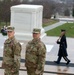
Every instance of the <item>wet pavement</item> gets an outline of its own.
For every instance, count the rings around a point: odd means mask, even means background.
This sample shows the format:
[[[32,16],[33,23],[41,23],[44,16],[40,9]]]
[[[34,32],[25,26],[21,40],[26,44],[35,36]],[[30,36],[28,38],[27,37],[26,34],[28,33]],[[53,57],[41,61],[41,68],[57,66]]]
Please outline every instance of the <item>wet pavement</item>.
[[[57,41],[58,37],[50,37],[52,36],[49,37],[47,36],[42,39],[42,40],[46,45],[47,49],[46,58],[46,62],[44,70],[44,75],[74,75],[74,38],[68,38],[67,36],[68,50],[67,48],[68,53],[68,57],[71,61],[69,65],[66,65],[66,62],[62,59],[60,64],[58,65],[53,62],[56,60],[57,60],[58,47],[59,47],[56,43],[56,39]],[[25,65],[24,67],[25,62],[24,64],[25,56],[25,47],[27,43],[27,41],[23,41],[23,43],[21,40],[20,42],[22,45],[21,60],[20,75],[27,75]],[[3,49],[3,44],[4,42],[7,37],[8,36],[2,36],[0,33],[0,66],[1,68],[2,63]],[[4,69],[0,68],[0,74],[0,75],[4,75]]]

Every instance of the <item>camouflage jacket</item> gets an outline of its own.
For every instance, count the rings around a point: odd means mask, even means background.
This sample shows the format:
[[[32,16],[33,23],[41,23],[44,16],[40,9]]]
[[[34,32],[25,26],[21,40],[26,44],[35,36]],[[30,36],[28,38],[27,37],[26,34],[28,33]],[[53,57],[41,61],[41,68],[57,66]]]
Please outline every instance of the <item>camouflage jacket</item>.
[[[15,37],[14,37],[10,39],[7,39],[4,44],[4,48],[3,57],[3,64],[6,66],[18,67],[19,68],[20,67],[20,63],[21,51],[21,46],[19,42],[15,39]]]
[[[32,41],[28,42],[28,43],[26,47],[26,51],[25,60],[26,60],[25,65],[27,67],[33,67],[39,70],[40,70],[44,67],[45,61],[46,52],[46,48],[43,42],[41,42],[39,38],[38,40],[33,39]]]

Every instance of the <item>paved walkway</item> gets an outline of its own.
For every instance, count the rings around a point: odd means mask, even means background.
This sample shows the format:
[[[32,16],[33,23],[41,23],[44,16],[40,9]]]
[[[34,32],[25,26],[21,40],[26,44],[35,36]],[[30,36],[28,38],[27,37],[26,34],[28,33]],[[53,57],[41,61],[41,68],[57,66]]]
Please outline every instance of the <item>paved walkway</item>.
[[[74,23],[74,18],[58,18],[59,20],[60,21],[56,23],[45,27],[44,26],[45,32],[52,29],[61,25],[65,23]]]
[[[67,22],[65,21],[62,21],[58,22],[52,25],[44,27],[45,32],[52,29],[61,25]]]

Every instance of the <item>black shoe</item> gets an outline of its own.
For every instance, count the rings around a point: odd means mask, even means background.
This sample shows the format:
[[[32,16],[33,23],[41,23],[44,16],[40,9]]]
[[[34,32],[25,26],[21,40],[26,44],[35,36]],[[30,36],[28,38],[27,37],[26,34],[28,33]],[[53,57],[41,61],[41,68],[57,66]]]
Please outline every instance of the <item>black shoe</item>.
[[[57,64],[61,64],[59,62],[55,61],[53,61]]]
[[[67,66],[70,62],[70,60],[67,60],[69,61],[66,63]]]

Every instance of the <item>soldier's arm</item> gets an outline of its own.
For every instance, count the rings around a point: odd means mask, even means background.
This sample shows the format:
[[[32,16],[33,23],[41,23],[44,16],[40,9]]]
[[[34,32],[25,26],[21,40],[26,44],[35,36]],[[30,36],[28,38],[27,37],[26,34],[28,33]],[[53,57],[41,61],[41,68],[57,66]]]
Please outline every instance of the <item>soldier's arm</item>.
[[[2,65],[3,69],[5,67],[4,56],[5,58],[4,52],[3,50],[3,58]]]
[[[57,41],[57,44],[60,44],[60,41]]]
[[[62,43],[59,41],[59,38],[56,43],[58,44]]]
[[[6,55],[5,50],[4,48],[3,50],[3,57],[2,66],[4,69],[5,65],[5,61],[4,63],[5,57],[5,53]],[[5,47],[5,44],[4,45]]]
[[[15,68],[19,68],[20,66],[19,62],[20,64],[21,55],[21,46],[18,42],[17,45],[16,43],[13,49],[14,49],[14,66]]]
[[[67,41],[65,37],[65,40],[64,40],[66,48],[67,48]]]
[[[45,59],[46,53],[46,49],[45,45],[40,45],[38,52],[38,59],[37,70],[42,70],[43,67],[44,69]]]

